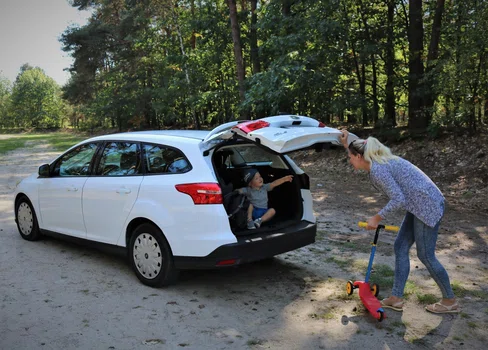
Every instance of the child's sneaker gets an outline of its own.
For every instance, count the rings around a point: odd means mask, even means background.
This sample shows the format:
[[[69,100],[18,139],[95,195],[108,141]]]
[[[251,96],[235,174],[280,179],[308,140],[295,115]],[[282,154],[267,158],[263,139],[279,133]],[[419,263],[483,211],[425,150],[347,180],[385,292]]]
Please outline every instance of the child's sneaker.
[[[256,228],[260,228],[260,227],[262,224],[262,220],[263,219],[259,218],[255,220],[254,219],[254,224]]]
[[[255,222],[251,220],[248,220],[247,225],[247,229],[253,229],[257,228],[255,226]]]

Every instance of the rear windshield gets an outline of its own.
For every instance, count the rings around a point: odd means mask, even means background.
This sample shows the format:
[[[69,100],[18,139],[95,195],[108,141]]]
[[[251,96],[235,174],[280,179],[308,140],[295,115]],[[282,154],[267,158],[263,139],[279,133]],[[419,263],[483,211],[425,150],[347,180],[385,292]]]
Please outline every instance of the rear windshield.
[[[270,153],[265,150],[254,145],[239,145],[241,146],[236,146],[225,148],[225,151],[230,151],[230,155],[225,162],[228,167],[242,167],[243,165],[264,166],[269,166],[273,168],[287,169],[287,167],[280,155]]]

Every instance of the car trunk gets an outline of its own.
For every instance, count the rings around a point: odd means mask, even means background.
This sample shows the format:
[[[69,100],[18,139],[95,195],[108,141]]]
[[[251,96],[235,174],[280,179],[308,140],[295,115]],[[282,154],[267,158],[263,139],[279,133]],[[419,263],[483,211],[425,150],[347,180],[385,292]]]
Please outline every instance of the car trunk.
[[[261,161],[247,162],[239,157],[243,146],[237,143],[235,147],[227,145],[216,150],[213,155],[213,163],[218,180],[221,186],[224,197],[228,196],[232,191],[247,186],[243,179],[244,174],[249,168],[253,168],[259,171],[265,183],[270,183],[286,175],[294,175],[294,181],[281,184],[268,193],[268,208],[275,208],[276,214],[273,218],[262,225],[259,229],[251,230],[236,227],[231,223],[232,230],[236,236],[253,235],[261,235],[268,232],[271,233],[278,232],[283,229],[300,221],[303,215],[303,201],[301,195],[301,189],[303,186],[308,187],[308,180],[305,185],[303,179],[305,175],[296,175],[289,165],[284,157],[279,155],[273,155],[267,151],[260,149],[258,153],[260,158],[266,157],[266,152],[273,161]],[[253,148],[258,149],[255,145],[246,145],[251,149]],[[277,162],[280,167],[275,167]]]

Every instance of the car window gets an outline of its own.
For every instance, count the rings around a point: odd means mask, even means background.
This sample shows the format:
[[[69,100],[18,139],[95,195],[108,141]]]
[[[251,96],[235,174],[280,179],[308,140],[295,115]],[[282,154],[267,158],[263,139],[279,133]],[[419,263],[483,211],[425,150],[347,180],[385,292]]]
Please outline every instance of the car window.
[[[141,174],[140,159],[140,154],[138,144],[129,142],[110,142],[105,147],[99,162],[96,173],[97,175],[106,176],[124,176]]]
[[[146,144],[143,145],[145,157],[146,172],[150,174],[179,173],[183,173],[191,170],[191,166],[188,160],[180,150],[166,146]]]
[[[233,166],[252,165],[266,165],[274,168],[278,168],[283,169],[287,168],[280,155],[273,154],[265,150],[254,145],[243,145],[241,146],[236,146],[232,147],[233,153],[231,157],[229,157],[228,162],[229,162],[228,166],[233,167]]]
[[[55,163],[53,171],[53,176],[85,176],[89,174],[90,163],[97,148],[97,143],[90,143],[79,146],[60,157]]]

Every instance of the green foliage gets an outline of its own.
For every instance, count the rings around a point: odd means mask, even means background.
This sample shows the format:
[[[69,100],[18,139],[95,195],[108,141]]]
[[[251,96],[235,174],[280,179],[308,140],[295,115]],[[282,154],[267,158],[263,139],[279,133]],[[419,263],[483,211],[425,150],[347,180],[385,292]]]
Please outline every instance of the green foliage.
[[[476,127],[488,121],[488,36],[488,2],[472,0],[444,3],[437,58],[427,61],[432,36],[437,1],[422,2],[424,33],[421,57],[425,74],[418,77],[420,86],[415,90],[409,87],[409,2],[396,0],[354,1],[350,0],[256,1],[255,22],[251,22],[251,1],[237,2],[240,36],[246,77],[244,101],[240,100],[228,1],[166,0],[73,0],[72,5],[80,10],[92,8],[93,15],[86,26],[67,28],[60,39],[64,50],[74,58],[71,80],[63,87],[62,95],[72,106],[60,101],[59,91],[39,69],[25,65],[12,88],[0,78],[0,127],[54,127],[69,124],[82,129],[116,128],[120,130],[150,128],[211,126],[232,120],[243,114],[256,118],[283,113],[309,115],[330,124],[360,124],[385,129],[391,129],[392,119],[386,117],[387,105],[394,108],[397,125],[406,126],[409,120],[409,99],[418,95],[424,98],[422,114],[430,117],[427,132],[435,136],[444,126]],[[433,106],[424,101],[433,98]],[[258,48],[251,52],[256,39]]]
[[[4,126],[8,125],[10,118],[9,112],[10,108],[11,83],[8,79],[0,75],[0,126]]]
[[[62,116],[66,109],[66,104],[62,99],[60,93],[60,88],[54,80],[46,75],[40,68],[33,68],[26,64],[22,66],[21,71],[13,85],[12,91],[8,99],[8,103],[2,104],[7,106],[5,107],[7,117],[0,119],[0,126],[7,127],[36,128],[56,128],[61,126]]]

